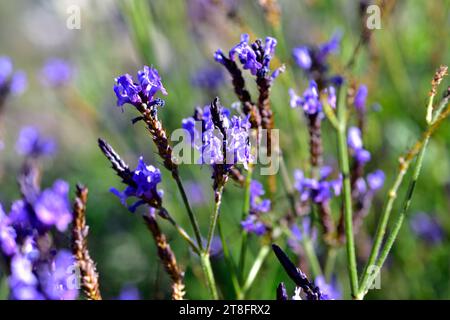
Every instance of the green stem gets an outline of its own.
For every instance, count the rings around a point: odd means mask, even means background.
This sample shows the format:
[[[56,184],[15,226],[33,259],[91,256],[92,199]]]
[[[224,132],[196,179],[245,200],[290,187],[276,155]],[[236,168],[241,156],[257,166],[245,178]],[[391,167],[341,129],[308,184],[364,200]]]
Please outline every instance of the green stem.
[[[205,274],[207,285],[210,291],[211,296],[214,300],[218,300],[218,294],[216,285],[210,261],[210,257],[208,253],[202,253],[200,256],[200,260],[203,272]]]
[[[244,299],[246,294],[251,287],[255,280],[264,262],[270,251],[270,246],[266,245],[264,245],[260,250],[255,261],[250,270],[246,280],[242,289],[241,294],[238,298],[240,300]]]
[[[250,188],[252,173],[252,166],[250,163],[248,170],[245,183],[244,196],[244,200],[241,220],[244,220],[248,214],[250,210]],[[242,231],[241,244],[241,248],[238,266],[239,274],[239,278],[242,285],[243,282],[243,277],[245,266],[245,260],[247,249],[247,244],[248,234],[243,228]]]
[[[388,193],[388,199],[385,206],[379,221],[375,234],[374,238],[374,242],[370,253],[369,258],[364,268],[360,281],[362,284],[366,283],[370,274],[369,270],[374,264],[378,255],[386,230],[389,219],[394,203],[396,199],[398,190],[402,182],[407,170],[406,166],[402,166],[396,178],[392,187]]]
[[[393,229],[391,233],[388,237],[385,245],[380,253],[380,256],[375,264],[375,269],[377,272],[364,283],[363,282],[359,294],[362,298],[366,294],[373,279],[377,276],[381,269],[396,239],[401,228],[403,221],[410,206],[415,189],[421,170],[424,157],[429,140],[428,137],[424,142],[423,146],[419,154],[413,169],[413,175],[410,183],[403,203],[402,210],[396,218],[394,224]]]
[[[179,191],[181,195],[191,223],[198,245],[201,251],[203,249],[203,245],[202,241],[201,234],[198,222],[192,210],[181,180],[181,179],[178,174],[173,176],[177,184]]]
[[[210,220],[210,224],[207,239],[207,244],[205,250],[205,252],[209,253],[217,222],[220,213],[220,209],[222,197],[224,187],[223,185],[218,187],[215,191],[215,200],[214,209]]]
[[[326,260],[324,273],[325,279],[329,282],[333,273],[335,265],[337,253],[337,249],[333,247],[328,247],[327,256]]]
[[[221,221],[220,216],[217,223],[217,226],[221,241],[225,260],[228,266],[229,271],[231,276],[231,279],[235,293],[237,297],[241,295],[241,290],[238,277],[238,271],[234,262],[230,254],[223,231],[221,225]]]
[[[339,162],[343,178],[343,190],[344,212],[347,257],[349,278],[350,278],[351,291],[353,298],[357,294],[358,288],[358,283],[356,259],[352,217],[352,209],[351,188],[349,170],[349,161],[346,137],[346,105],[345,101],[346,97],[346,88],[343,84],[339,91],[339,102],[337,110],[337,115],[339,123],[338,138],[338,146]]]

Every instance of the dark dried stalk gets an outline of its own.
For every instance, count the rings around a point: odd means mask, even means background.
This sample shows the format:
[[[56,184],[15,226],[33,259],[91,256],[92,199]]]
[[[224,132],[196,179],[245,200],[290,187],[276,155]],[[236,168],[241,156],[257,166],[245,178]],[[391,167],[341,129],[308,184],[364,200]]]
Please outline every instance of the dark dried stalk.
[[[76,189],[76,196],[73,208],[73,212],[74,220],[72,228],[72,251],[80,269],[81,279],[81,286],[83,291],[89,300],[102,300],[99,285],[99,276],[94,262],[90,256],[87,243],[88,227],[86,224],[86,207],[88,192],[88,188],[77,184]]]
[[[185,286],[183,281],[184,275],[180,267],[178,266],[176,258],[165,236],[161,231],[157,223],[155,216],[151,214],[143,216],[146,225],[150,231],[153,236],[157,249],[158,255],[167,273],[172,281],[172,300],[183,300],[185,293]]]
[[[173,150],[169,143],[166,132],[162,125],[161,121],[157,117],[157,107],[164,103],[160,100],[156,99],[151,107],[144,104],[137,107],[142,116],[137,119],[144,121],[158,150],[158,153],[163,160],[163,163],[167,170],[171,172],[173,177],[177,184],[177,186],[181,195],[185,206],[199,247],[202,248],[200,229],[199,225],[191,207],[178,172],[178,166],[173,160],[172,154]]]
[[[287,293],[286,288],[283,282],[282,282],[278,285],[276,295],[277,300],[281,301],[285,301],[288,300],[288,296]]]
[[[252,101],[251,96],[249,92],[246,88],[246,84],[241,71],[236,63],[222,54],[223,64],[231,76],[234,89],[236,95],[242,104],[242,109],[244,114],[250,117],[251,128],[258,129],[261,125],[261,119],[260,115],[256,106]]]

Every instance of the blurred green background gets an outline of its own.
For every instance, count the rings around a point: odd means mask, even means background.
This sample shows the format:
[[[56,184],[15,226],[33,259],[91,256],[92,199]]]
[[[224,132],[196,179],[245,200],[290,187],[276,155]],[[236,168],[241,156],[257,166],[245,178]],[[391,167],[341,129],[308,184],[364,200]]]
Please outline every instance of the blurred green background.
[[[113,186],[122,190],[120,182],[97,147],[97,137],[104,137],[133,168],[142,154],[148,163],[161,165],[150,138],[141,124],[131,125],[130,119],[137,115],[131,108],[118,109],[112,87],[116,76],[125,73],[135,74],[143,64],[152,65],[159,70],[169,94],[159,116],[169,131],[179,127],[182,119],[191,115],[194,107],[208,104],[216,93],[193,86],[191,79],[203,66],[214,65],[213,54],[218,47],[227,50],[238,42],[241,32],[250,32],[252,37],[281,36],[267,21],[258,1],[142,0],[129,1],[17,0],[0,3],[0,54],[12,57],[16,68],[24,69],[28,73],[29,87],[22,96],[8,100],[1,119],[4,148],[0,153],[0,200],[7,209],[11,202],[20,196],[15,175],[20,170],[21,160],[13,148],[21,126],[34,124],[45,134],[56,139],[59,147],[57,155],[45,162],[43,184],[49,187],[56,178],[66,179],[73,186],[80,181],[89,187],[88,217],[91,255],[97,263],[103,297],[115,298],[125,284],[137,285],[144,299],[170,298],[170,283],[156,256],[154,243],[141,219],[128,212],[108,190]],[[389,17],[383,17],[381,30],[374,30],[369,49],[361,48],[351,78],[369,86],[369,104],[374,106],[370,113],[365,144],[374,156],[367,169],[382,168],[386,173],[388,186],[396,173],[398,156],[415,141],[425,127],[425,107],[432,77],[438,65],[449,62],[450,1],[394,1]],[[448,121],[434,136],[427,153],[422,173],[410,212],[423,211],[436,216],[445,232],[444,241],[431,245],[413,233],[407,221],[404,226],[381,276],[381,290],[370,291],[368,299],[450,299],[450,125]],[[318,44],[328,40],[335,31],[343,32],[341,52],[331,58],[333,73],[339,72],[351,56],[360,34],[359,1],[308,0],[304,1],[280,0],[282,33],[276,58],[287,65],[288,71],[275,82],[272,93],[272,104],[290,172],[307,165],[308,140],[304,121],[298,111],[290,108],[287,90],[291,87],[302,93],[307,83],[300,69],[293,64],[290,49],[303,44]],[[169,225],[161,222],[180,263],[186,272],[187,299],[208,298],[208,291],[203,282],[199,263]],[[231,251],[238,256],[242,190],[230,182],[224,196],[222,220]],[[271,253],[249,294],[250,299],[273,299],[278,282],[286,280],[290,293],[294,288]],[[74,65],[77,74],[71,83],[59,88],[44,87],[39,80],[40,68],[48,57],[65,58]],[[181,170],[184,181],[196,181],[202,184],[207,202],[193,206],[205,231],[213,201],[209,168],[186,164]],[[162,168],[165,205],[186,229],[191,230],[175,184]],[[233,292],[223,258],[212,260],[216,276],[225,298]],[[373,235],[385,191],[384,187],[366,220],[362,237]],[[325,159],[332,163],[336,157],[334,133],[329,125],[324,125]],[[67,8],[74,4],[81,8],[81,30],[71,30],[66,27]],[[349,286],[345,266],[345,252],[343,248],[338,254],[337,276],[348,297]],[[226,107],[237,100],[229,81],[225,81],[218,94]],[[250,262],[260,246],[258,237],[250,236]],[[280,201],[273,213],[279,217],[288,208],[280,190]],[[367,249],[358,245],[358,257],[365,257]],[[69,246],[68,235],[61,245]]]

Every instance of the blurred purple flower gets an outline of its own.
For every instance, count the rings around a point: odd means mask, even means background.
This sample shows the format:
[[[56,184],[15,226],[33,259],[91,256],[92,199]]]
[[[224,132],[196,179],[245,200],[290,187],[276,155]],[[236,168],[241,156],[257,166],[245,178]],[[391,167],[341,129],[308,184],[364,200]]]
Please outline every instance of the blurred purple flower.
[[[2,206],[0,203],[0,248],[3,253],[7,256],[11,256],[15,254],[17,250],[16,238],[17,236],[16,232],[10,224],[10,220],[4,211]]]
[[[143,198],[147,204],[152,203],[152,207],[159,207],[161,203],[161,199],[163,195],[163,190],[157,190],[158,185],[162,180],[160,170],[152,165],[147,165],[144,161],[142,155],[139,159],[137,167],[132,174],[132,178],[134,185],[130,185],[122,192],[121,192],[114,188],[109,189],[112,193],[119,197],[123,205],[127,206],[126,202],[129,197],[134,197],[142,199],[127,208],[133,213],[139,205],[145,204]]]
[[[334,196],[340,195],[342,186],[342,175],[339,175],[338,179],[330,180],[325,180],[328,178],[332,171],[331,167],[326,166],[321,169],[321,174],[319,180],[308,178],[305,177],[303,171],[297,169],[294,173],[295,184],[294,186],[300,195],[300,200],[304,202],[310,199],[316,203],[323,203],[329,201]]]
[[[11,59],[6,56],[0,56],[0,87],[3,95],[4,92],[13,94],[14,95],[19,95],[24,92],[27,86],[27,77],[25,72],[21,70],[14,72],[13,64]]]
[[[58,179],[53,185],[53,187],[45,190],[38,197],[34,205],[36,215],[40,222],[46,226],[54,226],[61,232],[65,231],[72,220],[72,214],[68,198],[69,186],[67,182]]]
[[[363,164],[369,162],[371,158],[371,156],[370,152],[364,149],[363,146],[361,131],[358,127],[349,127],[348,132],[347,143],[350,149],[353,153],[353,155],[356,161]]]
[[[138,291],[137,287],[131,285],[127,285],[123,287],[118,297],[118,300],[140,300],[141,298],[139,290]]]
[[[327,282],[324,276],[320,275],[315,278],[314,283],[317,287],[319,287],[323,297],[322,299],[325,300],[338,300],[342,299],[342,292],[338,285],[336,279],[331,279],[333,280],[329,283]]]
[[[327,59],[328,55],[333,54],[339,52],[341,39],[342,35],[338,32],[336,32],[329,41],[319,45],[319,48],[317,58],[320,62],[324,62],[326,58]]]
[[[191,205],[202,205],[207,203],[207,198],[203,187],[201,184],[194,181],[186,181],[185,183],[184,181],[185,188],[188,194],[189,201]]]
[[[423,212],[419,212],[412,217],[410,223],[411,228],[415,234],[424,240],[431,244],[435,244],[439,243],[443,240],[444,236],[444,231],[441,225],[438,221],[436,217],[431,216],[428,214]]]
[[[56,150],[56,146],[55,142],[51,139],[43,138],[40,134],[37,128],[31,126],[27,126],[22,128],[20,132],[19,137],[16,143],[16,149],[18,153],[24,156],[35,157],[46,155],[50,155],[54,154]]]
[[[63,59],[59,58],[50,58],[45,61],[44,65],[41,70],[40,77],[43,84],[52,87],[59,87],[65,85],[71,81],[74,75],[74,71],[72,65],[67,61]]]
[[[221,68],[210,66],[206,66],[196,71],[191,80],[193,85],[200,88],[210,91],[214,92],[218,90],[221,85],[224,84],[225,80],[224,74]]]
[[[360,112],[364,112],[365,110],[365,106],[368,93],[368,90],[366,85],[360,85],[357,90],[354,99],[354,105],[356,109]]]
[[[78,297],[79,289],[79,277],[76,271],[76,262],[74,257],[70,251],[64,250],[60,250],[56,255],[53,260],[48,263],[42,263],[37,266],[37,273],[39,277],[40,286],[47,297],[52,300],[73,300]]]
[[[271,203],[269,199],[264,199],[260,198],[265,194],[265,192],[262,185],[259,181],[255,180],[252,180],[250,186],[250,208],[251,212],[257,213],[258,212],[266,212],[270,211],[270,209]]]
[[[367,182],[369,186],[369,188],[373,191],[375,191],[381,188],[382,188],[383,185],[385,180],[385,175],[383,171],[381,170],[377,170],[367,175]]]
[[[292,108],[299,107],[303,108],[304,112],[308,115],[314,115],[322,112],[322,105],[320,101],[318,89],[317,84],[313,79],[309,83],[309,87],[305,90],[302,97],[296,95],[295,91],[292,89],[289,90],[290,100],[290,105]],[[332,95],[330,104],[335,105],[335,99]],[[336,91],[329,89],[331,94]]]
[[[253,76],[257,74],[257,72],[264,66],[259,62],[257,60],[257,56],[255,52],[249,44],[249,34],[242,34],[240,43],[233,47],[229,52],[229,58],[233,61],[235,61],[235,56],[237,55],[239,60],[243,66],[243,68],[249,70]]]
[[[249,214],[245,220],[241,222],[241,225],[243,229],[247,232],[251,233],[255,233],[256,235],[261,236],[265,234],[267,230],[266,227],[263,222],[260,221],[256,215],[250,214]]]
[[[298,47],[293,49],[292,53],[294,60],[301,69],[308,70],[311,68],[312,64],[312,59],[309,48],[308,47],[302,46],[303,47]]]

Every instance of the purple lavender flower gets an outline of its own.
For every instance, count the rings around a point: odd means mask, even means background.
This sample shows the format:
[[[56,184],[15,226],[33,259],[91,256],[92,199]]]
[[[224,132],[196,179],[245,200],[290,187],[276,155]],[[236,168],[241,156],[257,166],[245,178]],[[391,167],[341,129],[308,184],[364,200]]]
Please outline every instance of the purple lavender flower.
[[[59,58],[51,58],[46,60],[40,74],[41,80],[43,84],[52,87],[59,87],[65,85],[71,81],[73,77],[74,73],[73,68],[69,62],[63,59]]]
[[[314,283],[317,287],[319,287],[322,294],[324,298],[324,300],[338,300],[342,299],[342,292],[338,285],[338,284],[335,278],[334,277],[330,283],[329,284],[326,280],[324,276],[320,275],[315,278]]]
[[[221,85],[225,82],[224,74],[221,68],[210,66],[206,66],[195,72],[191,80],[193,85],[210,91],[214,91],[218,90]]]
[[[307,47],[303,46],[302,47],[298,47],[293,49],[292,54],[295,61],[300,68],[304,70],[308,70],[311,68],[312,64],[312,59],[310,51]]]
[[[56,255],[53,260],[48,263],[43,263],[37,266],[37,273],[39,278],[40,286],[47,297],[52,300],[73,300],[77,298],[79,285],[78,283],[79,279],[75,272],[76,270],[76,264],[75,259],[71,252],[64,250],[60,250]]]
[[[148,66],[144,66],[142,70],[139,70],[137,76],[140,84],[134,83],[132,75],[127,74],[121,75],[115,79],[115,84],[113,88],[118,100],[117,101],[117,106],[122,106],[127,103],[136,106],[146,102],[149,105],[162,104],[161,100],[155,98],[156,94],[159,90],[162,94],[167,95],[167,91],[162,84],[161,79],[157,70]]]
[[[51,139],[43,138],[35,127],[28,126],[21,129],[18,139],[16,143],[16,149],[18,153],[24,156],[35,157],[46,155],[52,155],[56,150],[56,146],[55,142]]]
[[[0,56],[0,87],[2,92],[6,92],[15,95],[19,95],[25,91],[27,84],[27,77],[24,71],[19,70],[19,71],[14,72],[13,64],[10,58],[6,56]]]
[[[127,206],[126,200],[130,197],[136,197],[141,199],[145,199],[146,203],[150,204],[154,207],[159,207],[161,204],[161,199],[163,195],[163,190],[157,190],[158,185],[162,180],[160,170],[152,165],[148,165],[144,162],[143,157],[140,157],[137,167],[132,173],[132,179],[134,186],[130,185],[122,192],[121,192],[114,188],[109,189],[112,193],[119,197],[123,205]],[[127,208],[132,212],[134,212],[138,206],[144,204],[143,200],[140,200]]]
[[[270,209],[271,203],[269,199],[264,199],[260,198],[265,194],[265,192],[262,185],[259,181],[253,180],[252,179],[250,186],[250,205],[251,209],[249,209],[253,212],[268,212]]]
[[[354,157],[356,161],[363,164],[368,162],[371,158],[370,152],[364,149],[363,147],[363,143],[360,129],[356,127],[350,127],[348,130],[347,144],[353,153]]]
[[[13,71],[13,64],[10,58],[6,56],[0,56],[0,86],[3,86],[9,78],[11,75]]]
[[[254,233],[259,236],[261,236],[265,234],[267,230],[265,224],[259,220],[257,216],[255,215],[249,214],[245,220],[241,222],[241,225],[244,230],[249,233]]]
[[[0,203],[0,248],[3,253],[7,256],[11,256],[15,254],[17,250],[16,238],[17,236],[16,232],[10,224],[10,220],[4,211],[2,206]]]
[[[33,265],[31,261],[24,256],[20,254],[16,254],[11,260],[11,274],[9,278],[9,283],[11,294],[11,298],[17,300],[40,300],[44,299],[43,295],[37,290],[38,280],[36,276],[33,272]]]
[[[304,202],[310,199],[316,203],[323,203],[329,201],[334,196],[340,195],[342,186],[342,175],[339,175],[338,179],[330,180],[326,180],[333,170],[329,167],[326,166],[321,169],[321,174],[319,180],[308,178],[305,177],[303,171],[297,169],[294,173],[295,185],[296,190],[299,192],[301,201]]]
[[[123,287],[118,297],[118,300],[140,300],[141,298],[139,290],[134,286],[130,285],[127,285]]]
[[[385,175],[383,171],[381,170],[377,170],[367,175],[367,182],[369,186],[370,190],[375,191],[381,188],[382,188],[383,185],[385,180]]]
[[[320,62],[324,62],[325,59],[331,54],[337,53],[340,49],[341,35],[340,33],[335,33],[329,41],[324,43],[319,46],[319,49],[317,57]]]
[[[45,190],[40,194],[34,205],[34,209],[37,217],[41,223],[49,227],[54,226],[61,232],[65,231],[72,220],[72,215],[68,198],[69,186],[65,181],[57,180],[53,185],[53,187]]]
[[[11,79],[10,86],[9,91],[10,89],[11,94],[17,96],[21,94],[26,90],[28,83],[27,76],[25,72],[20,70],[20,71],[15,72],[15,73]]]
[[[431,216],[428,214],[423,212],[419,212],[412,217],[410,224],[411,228],[415,234],[424,240],[431,244],[436,244],[441,242],[444,238],[444,231],[441,225],[436,217]]]
[[[259,62],[257,60],[257,56],[255,52],[249,44],[249,34],[242,34],[240,43],[233,47],[229,52],[229,58],[233,61],[235,61],[235,56],[237,55],[239,60],[243,66],[243,68],[249,70],[253,76],[257,74],[257,72],[264,66]]]
[[[333,83],[333,77],[329,78],[326,75],[328,68],[327,60],[329,55],[339,51],[341,35],[337,33],[328,41],[318,46],[301,46],[293,49],[292,53],[294,60],[299,67],[306,72],[308,78],[316,80],[324,84],[329,83]]]
[[[355,95],[354,102],[355,108],[360,112],[364,112],[365,108],[366,101],[368,93],[368,90],[366,85],[360,85],[357,90]]]
[[[320,101],[318,89],[317,84],[314,80],[311,80],[308,88],[304,92],[302,97],[297,96],[294,90],[292,89],[289,90],[290,98],[290,104],[292,108],[299,107],[303,108],[305,114],[310,115],[314,115],[322,112],[322,105]],[[331,97],[331,103],[336,104],[333,101],[334,97]],[[330,89],[329,89],[331,93],[335,91]]]
[[[297,224],[293,224],[290,229],[291,233],[289,238],[287,242],[291,250],[299,254],[302,250],[301,248],[304,234],[308,234],[314,243],[317,238],[317,229],[311,225],[311,221],[310,217],[306,216],[307,217],[303,217],[301,223],[302,231]]]
[[[191,142],[194,148],[198,150],[201,156],[198,163],[212,165],[221,164],[225,164],[229,167],[236,164],[241,163],[245,166],[252,160],[250,152],[249,136],[250,124],[248,118],[243,118],[236,116],[230,116],[230,112],[226,108],[222,108],[221,112],[223,120],[225,135],[214,127],[209,106],[202,108],[197,108],[195,116],[183,119],[182,123],[182,127],[189,132],[192,139]],[[226,157],[224,160],[223,144],[226,139]]]

